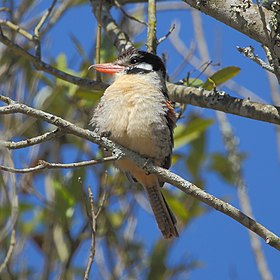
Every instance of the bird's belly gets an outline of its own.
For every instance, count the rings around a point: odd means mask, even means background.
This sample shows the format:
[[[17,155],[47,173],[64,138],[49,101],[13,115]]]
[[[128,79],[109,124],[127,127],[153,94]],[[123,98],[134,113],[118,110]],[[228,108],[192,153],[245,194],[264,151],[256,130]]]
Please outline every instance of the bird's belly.
[[[155,158],[162,157],[162,152],[161,145],[159,145],[157,137],[154,133],[153,128],[154,125],[147,125],[147,123],[132,120],[127,122],[126,129],[122,127],[115,126],[111,134],[111,139],[116,142],[123,146],[140,154],[149,157]]]
[[[141,106],[141,105],[131,108],[127,107],[122,110],[122,116],[118,116],[111,130],[111,139],[123,146],[145,156],[157,159],[163,159],[171,153],[170,132],[163,114],[164,112],[158,114],[151,108],[146,105]]]
[[[93,121],[100,130],[100,132],[109,132],[111,140],[119,144],[144,156],[163,161],[171,152],[172,145],[171,134],[167,122],[166,116],[168,109],[163,95],[158,89],[151,87],[144,92],[141,88],[142,84],[138,85],[139,87],[135,88],[136,83],[131,84],[124,81],[121,83],[115,82],[105,93],[101,101],[101,105],[96,113]]]

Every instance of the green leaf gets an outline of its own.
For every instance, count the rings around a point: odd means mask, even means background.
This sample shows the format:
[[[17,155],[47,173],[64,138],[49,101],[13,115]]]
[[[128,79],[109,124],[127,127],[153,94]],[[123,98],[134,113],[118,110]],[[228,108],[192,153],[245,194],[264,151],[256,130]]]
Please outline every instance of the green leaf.
[[[231,79],[235,76],[240,72],[240,68],[235,66],[229,66],[219,70],[207,79],[205,83],[202,86],[203,88],[207,90],[211,90],[216,87],[222,84]]]
[[[200,203],[196,200],[192,198],[187,198],[184,194],[176,192],[172,192],[172,193],[165,189],[163,192],[165,198],[167,202],[175,216],[180,222],[180,224],[182,224],[185,226],[194,218],[199,216],[203,214],[205,209],[201,207]]]
[[[197,185],[201,188],[203,188],[204,184],[201,174],[202,166],[204,162],[206,157],[205,153],[206,139],[206,135],[205,131],[203,132],[202,132],[200,136],[190,143],[190,151],[186,161],[187,168],[192,176],[192,182]]]
[[[75,93],[74,96],[80,99],[79,105],[82,106],[90,106],[94,105],[98,102],[101,97],[103,92],[94,92],[90,90],[87,90],[82,88],[78,88]]]
[[[59,218],[60,218],[63,223],[67,220],[66,219],[70,218],[73,216],[75,204],[76,201],[73,195],[67,187],[63,184],[57,180],[53,180],[53,186],[55,190],[56,202],[55,206],[56,208],[55,213],[57,213]]]
[[[197,78],[186,78],[188,79],[184,79],[184,85],[186,86],[190,86],[198,88],[203,86],[202,85],[205,83],[203,81]]]
[[[175,216],[185,225],[189,220],[190,219],[190,215],[184,204],[184,201],[180,200],[180,199],[178,196],[178,195],[171,193],[165,190],[164,192],[164,196],[167,202]]]
[[[64,53],[60,53],[56,59],[57,66],[60,70],[64,71],[67,70],[67,58],[65,54]]]
[[[213,119],[199,118],[194,118],[184,125],[180,124],[175,128],[174,133],[174,149],[177,149],[187,144],[197,138],[213,123]]]
[[[232,168],[231,164],[226,156],[222,154],[218,153],[213,153],[211,157],[210,169],[218,174],[227,182],[231,184],[235,183],[234,182],[235,177]]]
[[[109,214],[109,219],[111,224],[113,228],[117,228],[122,225],[124,216],[122,212],[120,211],[118,212],[113,212]]]

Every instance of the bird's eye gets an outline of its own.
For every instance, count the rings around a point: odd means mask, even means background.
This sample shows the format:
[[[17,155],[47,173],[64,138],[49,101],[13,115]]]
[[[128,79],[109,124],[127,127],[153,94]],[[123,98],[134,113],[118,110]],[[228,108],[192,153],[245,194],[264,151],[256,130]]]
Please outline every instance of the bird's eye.
[[[139,62],[139,59],[134,57],[135,58],[131,58],[130,62],[131,64],[135,64]]]

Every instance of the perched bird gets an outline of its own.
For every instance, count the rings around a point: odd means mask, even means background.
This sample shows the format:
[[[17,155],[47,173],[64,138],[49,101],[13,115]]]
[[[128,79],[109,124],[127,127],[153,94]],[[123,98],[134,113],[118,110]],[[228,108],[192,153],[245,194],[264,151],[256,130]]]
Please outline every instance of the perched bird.
[[[115,74],[115,80],[106,90],[93,114],[90,124],[95,131],[101,135],[105,135],[113,141],[152,160],[154,164],[169,169],[171,162],[171,156],[173,144],[173,131],[176,121],[176,116],[173,108],[168,98],[166,84],[166,69],[161,59],[154,54],[138,50],[134,48],[130,48],[119,56],[117,60],[112,63],[97,64],[90,66],[98,71],[109,74]],[[142,184],[147,194],[159,228],[165,238],[178,237],[178,232],[176,226],[176,219],[166,202],[164,197],[161,192],[161,186],[164,184],[153,174],[148,174],[142,169],[136,166],[133,161],[126,159],[122,159],[116,162],[116,166],[123,171],[132,179]]]

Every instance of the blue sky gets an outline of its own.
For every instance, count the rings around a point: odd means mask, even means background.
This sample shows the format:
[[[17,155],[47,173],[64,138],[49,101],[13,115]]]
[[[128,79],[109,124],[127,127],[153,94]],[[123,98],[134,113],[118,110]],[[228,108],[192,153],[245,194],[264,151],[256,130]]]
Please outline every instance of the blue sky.
[[[210,210],[208,214],[193,221],[176,242],[173,254],[174,259],[190,257],[196,258],[205,263],[203,267],[192,272],[191,279],[259,279],[253,256],[251,252],[248,235],[245,228],[230,218],[214,210]],[[240,139],[239,150],[246,153],[247,157],[243,164],[244,175],[256,220],[275,233],[280,233],[280,225],[278,217],[280,210],[279,199],[280,195],[279,180],[280,182],[279,158],[276,152],[276,140],[275,129],[273,125],[239,117],[228,115],[236,136]],[[260,52],[259,44],[207,16],[203,15],[204,30],[209,47],[211,59],[216,63],[218,58],[223,67],[233,65],[240,67],[241,71],[234,80],[248,88],[267,103],[271,103],[271,97],[265,72],[251,61],[244,57],[236,50],[236,46],[245,46],[252,45]],[[55,57],[62,53],[66,53],[70,60],[69,68],[75,69],[79,64],[80,58],[70,38],[71,33],[78,38],[86,53],[92,50],[95,36],[95,23],[90,5],[71,9],[51,31],[43,45],[43,57],[47,62],[50,55]],[[189,11],[158,12],[158,25],[159,37],[166,33],[175,19],[181,22],[181,37],[188,46],[193,38],[193,34],[191,18]],[[233,205],[239,207],[236,192],[233,187],[226,184],[215,174],[205,172],[206,190],[218,197],[227,197]],[[262,246],[269,266],[275,279],[280,279],[280,272],[279,268],[280,258],[279,252],[262,242]],[[182,57],[174,52],[172,45],[167,40],[159,46],[158,53],[164,52],[168,54],[167,70],[171,74],[178,64],[182,61]],[[209,130],[208,151],[224,151],[223,144],[218,127],[215,123]],[[189,112],[196,111],[202,112],[205,117],[215,118],[215,114],[212,110],[196,108],[188,106]],[[47,7],[51,1],[41,1],[40,10]],[[188,66],[179,78],[184,77],[188,71],[192,70],[192,66]],[[180,173],[180,170],[173,170],[183,177],[188,179],[188,173]],[[147,222],[149,226],[153,226],[151,217]],[[138,39],[144,40],[146,34],[142,34]],[[149,235],[145,237],[147,243],[151,242]],[[140,219],[139,223],[145,223],[145,219]],[[237,93],[227,92],[235,97]],[[151,239],[158,236],[152,234]]]

